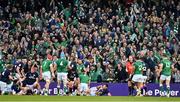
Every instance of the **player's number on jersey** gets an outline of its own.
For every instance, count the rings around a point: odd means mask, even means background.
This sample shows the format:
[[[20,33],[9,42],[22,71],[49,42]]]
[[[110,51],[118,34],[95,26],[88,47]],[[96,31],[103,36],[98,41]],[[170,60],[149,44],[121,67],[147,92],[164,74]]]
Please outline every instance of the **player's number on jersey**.
[[[60,62],[60,66],[63,66],[63,62]]]
[[[47,63],[46,60],[43,65],[43,67],[46,67]]]
[[[139,67],[139,70],[142,70],[143,66],[141,65],[139,65],[138,69]]]
[[[166,63],[166,67],[170,67],[170,63]]]

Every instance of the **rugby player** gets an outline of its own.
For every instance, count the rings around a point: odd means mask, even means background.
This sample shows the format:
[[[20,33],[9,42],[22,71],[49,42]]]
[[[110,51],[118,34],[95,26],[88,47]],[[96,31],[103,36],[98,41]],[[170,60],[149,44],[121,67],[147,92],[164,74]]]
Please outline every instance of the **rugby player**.
[[[81,95],[88,95],[89,93],[89,91],[90,87],[89,89],[90,82],[90,78],[87,74],[87,69],[83,69],[83,73],[79,75],[80,81],[80,89]]]
[[[25,76],[23,67],[25,62],[25,59],[18,59],[14,66],[13,72],[14,70],[15,74],[15,78],[21,81],[23,80],[24,76]],[[23,62],[24,62],[24,63],[23,64]]]
[[[166,84],[166,96],[169,97],[170,97],[170,88],[171,74],[173,69],[174,71],[174,66],[170,60],[169,61],[168,57],[166,53],[163,53],[163,57],[161,63],[159,65],[159,73],[161,73],[159,87],[160,85],[160,96],[163,96],[164,95],[163,91],[164,91],[163,84],[164,80]]]
[[[31,71],[27,72],[24,79],[22,83],[23,84],[22,87],[24,88],[22,88],[25,94],[26,93],[27,93],[28,90],[32,91],[33,93],[35,88],[36,90],[37,88],[37,93],[41,92],[40,91],[39,78],[39,76],[37,72],[37,67],[39,67],[35,64],[31,67]]]
[[[1,94],[4,94],[5,92],[9,92],[7,93],[11,92],[11,87],[13,83],[14,77],[13,79],[12,72],[13,66],[11,65],[7,65],[7,67],[3,72],[0,79],[0,90]]]
[[[42,62],[42,67],[41,65],[40,73],[41,77],[40,75],[40,79],[43,78],[44,79],[46,83],[45,86],[44,95],[46,95],[46,97],[49,93],[49,86],[52,79],[53,78],[55,78],[54,70],[52,62],[52,57],[49,53],[47,56],[47,59]]]
[[[90,89],[90,96],[99,96],[100,92],[101,88],[102,90],[102,85],[98,85],[100,86],[92,87]]]
[[[70,63],[66,60],[65,56],[64,58],[59,58],[54,64],[54,68],[57,72],[57,81],[58,95],[65,95],[67,91],[67,77],[68,71],[67,73],[68,69],[68,63]],[[63,84],[63,90],[61,90],[60,86],[61,84],[61,80]]]
[[[78,90],[79,92],[78,88],[79,80],[79,76],[76,70],[74,69],[70,69],[68,72],[67,78],[68,76],[68,81],[67,85],[69,94],[73,94],[73,95],[77,94]]]
[[[106,84],[101,87],[103,88],[99,90],[99,96],[111,96],[111,92],[110,94],[108,87],[108,84]]]
[[[142,55],[140,52],[139,55],[138,55],[136,60],[133,65],[134,67],[134,74],[132,79],[133,83],[137,84],[136,85],[136,89],[137,93],[136,96],[142,96],[141,91],[142,86],[143,88],[143,84],[145,80],[142,71],[143,73],[143,69],[145,66],[145,64],[142,59]]]

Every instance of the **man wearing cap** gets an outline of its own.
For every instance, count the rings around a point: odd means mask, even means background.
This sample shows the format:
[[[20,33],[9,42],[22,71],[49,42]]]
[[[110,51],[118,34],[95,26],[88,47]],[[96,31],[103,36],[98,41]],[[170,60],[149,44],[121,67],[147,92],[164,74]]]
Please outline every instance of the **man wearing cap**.
[[[54,72],[53,66],[52,63],[52,57],[49,53],[47,56],[47,59],[42,62],[41,71],[40,69],[41,72],[39,73],[42,73],[42,77],[46,82],[45,87],[45,91],[44,89],[45,93],[43,94],[48,95],[49,91],[49,87],[51,80],[51,74],[53,78],[55,77]]]

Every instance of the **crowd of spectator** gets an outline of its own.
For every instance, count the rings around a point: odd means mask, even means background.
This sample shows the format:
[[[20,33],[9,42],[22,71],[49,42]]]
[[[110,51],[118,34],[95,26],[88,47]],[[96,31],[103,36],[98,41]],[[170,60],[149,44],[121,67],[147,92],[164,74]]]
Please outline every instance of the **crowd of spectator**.
[[[91,77],[91,81],[96,82],[106,81],[119,82],[127,82],[128,74],[126,71],[126,63],[130,55],[135,57],[139,51],[144,52],[145,56],[144,61],[147,65],[147,74],[149,82],[156,82],[157,80],[156,69],[161,59],[161,55],[164,50],[174,64],[176,69],[172,74],[173,82],[180,82],[180,37],[179,29],[180,25],[180,2],[177,0],[131,0],[114,0],[94,0],[90,1],[82,0],[72,0],[68,1],[54,0],[0,0],[0,63],[15,65],[18,61],[21,62],[25,73],[29,71],[32,64],[37,62],[40,68],[42,62],[46,57],[47,54],[51,54],[54,59],[67,57],[66,58],[69,62],[74,64],[74,69],[82,65],[89,70],[89,74]]]

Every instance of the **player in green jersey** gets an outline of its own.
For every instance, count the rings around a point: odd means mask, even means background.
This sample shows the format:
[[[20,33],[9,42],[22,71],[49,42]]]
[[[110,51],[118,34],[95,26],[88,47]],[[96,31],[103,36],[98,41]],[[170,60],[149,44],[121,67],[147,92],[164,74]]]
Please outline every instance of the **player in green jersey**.
[[[59,59],[55,62],[54,66],[57,72],[57,82],[58,82],[57,86],[58,90],[58,94],[65,94],[67,90],[67,76],[68,72],[66,71],[68,71],[68,67],[69,63],[65,58],[61,58]],[[63,84],[63,86],[64,90],[60,90],[60,85],[62,80]]]
[[[136,85],[136,89],[137,93],[136,96],[142,96],[141,93],[141,89],[143,86],[144,81],[145,83],[145,79],[142,73],[143,73],[143,69],[145,68],[145,63],[140,59],[144,56],[141,54],[139,54],[135,63],[133,64],[134,68],[134,74],[132,79],[133,83],[137,84]]]
[[[159,72],[161,73],[160,80],[160,84],[159,82],[160,88],[160,96],[164,96],[165,94],[163,91],[164,91],[163,84],[164,80],[166,84],[166,88],[167,90],[166,91],[166,96],[169,97],[170,97],[170,83],[172,70],[174,69],[174,65],[172,63],[168,58],[167,54],[163,53],[163,58],[160,64],[159,65]]]
[[[90,88],[89,87],[91,78],[90,80],[90,78],[87,74],[87,69],[84,69],[82,74],[80,76],[79,74],[80,82],[80,91],[82,95],[88,95],[89,94],[89,90]]]
[[[44,92],[45,90],[44,94],[47,95],[48,95],[49,91],[49,87],[51,80],[51,74],[54,79],[55,76],[54,71],[52,63],[52,56],[51,55],[47,55],[47,59],[42,62],[41,71],[40,69],[42,76],[41,74],[42,78],[46,81],[45,88]]]

